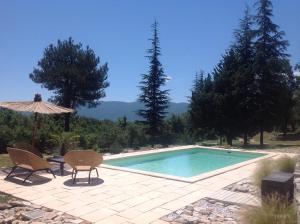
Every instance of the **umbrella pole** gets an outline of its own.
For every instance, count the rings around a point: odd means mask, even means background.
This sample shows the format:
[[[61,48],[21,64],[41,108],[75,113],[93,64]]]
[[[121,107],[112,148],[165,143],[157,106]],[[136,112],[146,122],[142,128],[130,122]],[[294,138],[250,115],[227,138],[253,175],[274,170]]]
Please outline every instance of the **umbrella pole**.
[[[31,141],[32,146],[35,146],[35,138],[37,126],[37,119],[38,113],[35,113],[34,116],[34,123],[32,133],[32,143]]]

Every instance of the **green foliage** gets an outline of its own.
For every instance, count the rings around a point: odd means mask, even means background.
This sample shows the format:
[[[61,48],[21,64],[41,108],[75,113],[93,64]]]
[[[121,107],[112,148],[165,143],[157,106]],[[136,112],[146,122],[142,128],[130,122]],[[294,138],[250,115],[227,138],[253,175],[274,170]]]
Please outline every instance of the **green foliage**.
[[[164,73],[162,66],[159,60],[160,52],[158,33],[158,25],[156,20],[152,26],[153,29],[152,48],[148,50],[149,56],[148,56],[150,63],[149,70],[148,74],[142,74],[142,80],[140,83],[140,87],[141,93],[138,98],[139,102],[143,103],[145,108],[138,111],[138,115],[142,117],[147,125],[147,131],[153,139],[160,133],[162,129],[163,121],[165,117],[169,102],[169,90],[163,90],[162,88],[166,83],[167,77]]]
[[[75,116],[71,117],[71,132],[63,132],[63,122],[60,116],[52,116],[46,115],[40,117],[36,138],[36,145],[40,150],[52,153],[58,149],[63,149],[62,155],[66,150],[78,147],[84,149],[92,149],[104,152],[111,152],[116,153],[121,151],[126,148],[132,148],[137,149],[150,144],[150,137],[146,132],[147,127],[141,122],[130,122],[122,118],[115,122],[107,120],[99,120]],[[24,115],[10,111],[4,110],[0,110],[0,153],[5,152],[6,146],[12,146],[17,142],[26,142],[30,143],[33,120],[33,116],[29,115]],[[179,116],[175,115],[164,121],[163,126],[166,128],[160,138],[158,143],[162,145],[191,143],[196,141],[196,136],[190,128],[189,120],[186,115]]]
[[[50,135],[50,140],[48,141],[55,143],[53,144],[59,146],[60,155],[65,155],[68,150],[72,150],[75,149],[79,141],[80,136],[72,132],[62,132],[58,134],[54,134]]]
[[[72,38],[69,39],[64,41],[58,40],[56,45],[51,44],[45,49],[43,57],[38,63],[38,67],[30,74],[30,78],[36,83],[41,84],[41,85],[54,93],[52,100],[60,105],[70,108],[74,108],[85,105],[92,106],[99,104],[99,100],[105,96],[104,90],[110,85],[107,81],[107,74],[108,68],[107,63],[101,66],[99,57],[95,55],[94,51],[87,46],[84,50],[81,43],[76,44]],[[66,114],[66,123],[65,130],[69,131],[69,123],[70,115]]]
[[[31,133],[32,129],[28,128],[33,126],[33,121],[31,117],[28,117],[24,116],[21,120],[20,117],[21,115],[15,112],[7,111],[9,110],[0,109],[0,152],[2,152],[6,150],[6,145],[11,145],[17,141],[21,142],[25,140],[30,140],[31,138]]]
[[[260,0],[256,3],[257,9],[257,13],[255,20],[258,27],[256,31],[255,51],[254,64],[254,72],[256,76],[256,81],[258,86],[257,99],[256,103],[258,108],[255,114],[256,118],[261,134],[260,144],[263,145],[263,131],[271,130],[276,125],[277,125],[282,115],[282,111],[286,111],[287,109],[284,103],[291,95],[288,91],[292,91],[289,87],[289,83],[293,81],[293,78],[289,68],[286,50],[288,42],[283,39],[284,33],[283,31],[279,31],[279,26],[272,22],[272,2],[269,0]]]
[[[260,144],[263,145],[263,131],[271,131],[275,128],[283,130],[286,134],[287,129],[287,125],[292,116],[292,109],[294,105],[293,94],[295,87],[295,81],[291,67],[286,54],[287,41],[283,40],[284,33],[279,31],[279,27],[272,22],[272,3],[268,0],[258,0],[257,5],[257,15],[253,18],[250,14],[247,7],[244,18],[241,20],[239,29],[235,31],[235,42],[221,59],[215,68],[212,74],[213,78],[202,73],[195,80],[190,101],[190,108],[189,112],[194,127],[206,132],[212,132],[219,136],[226,136],[227,144],[231,145],[234,138],[243,136],[245,145],[249,136],[254,136],[257,132],[261,132]],[[253,30],[254,26],[258,30]]]
[[[13,165],[11,162],[10,158],[9,158],[8,154],[0,154],[0,167],[9,167]]]
[[[300,78],[298,75],[296,78],[296,89],[293,94],[293,98],[294,106],[292,109],[292,123],[295,129],[295,126],[300,126]],[[299,63],[295,66],[295,70],[299,72],[300,72],[300,63]]]
[[[238,69],[238,60],[237,55],[233,49],[230,49],[222,58],[220,62],[214,70],[213,74],[214,78],[214,101],[212,102],[216,112],[215,123],[214,128],[217,133],[221,136],[225,136],[228,144],[232,146],[232,141],[239,133],[240,135],[241,128],[237,119],[238,117],[238,105],[241,100],[238,95],[235,94],[235,88],[236,88],[234,80],[235,78],[235,73]]]
[[[240,25],[239,29],[235,30],[235,41],[233,46],[238,62],[237,69],[235,72],[233,80],[234,89],[233,94],[237,102],[235,106],[236,114],[237,116],[235,120],[238,123],[241,130],[240,133],[243,134],[244,141],[244,145],[248,144],[247,143],[248,136],[253,136],[257,128],[254,122],[255,120],[254,113],[256,110],[256,94],[258,90],[255,80],[253,69],[253,64],[255,52],[254,47],[254,38],[255,32],[253,29],[253,17],[250,13],[249,7],[246,7],[244,14],[244,18],[240,20]]]
[[[12,196],[11,195],[1,194],[0,195],[0,203],[5,203],[12,199]]]
[[[243,219],[243,223],[248,224],[296,224],[297,222],[297,214],[296,205],[292,203],[289,203],[287,199],[283,199],[283,198],[276,195],[272,195],[263,203],[261,207],[251,207],[246,209],[242,214]]]
[[[204,72],[200,72],[200,74],[197,74],[195,79],[191,97],[190,102],[189,114],[192,126],[194,130],[200,129],[199,135],[204,135],[212,130],[215,126],[216,109],[213,103],[214,101],[214,84],[210,74],[209,74],[204,79]]]

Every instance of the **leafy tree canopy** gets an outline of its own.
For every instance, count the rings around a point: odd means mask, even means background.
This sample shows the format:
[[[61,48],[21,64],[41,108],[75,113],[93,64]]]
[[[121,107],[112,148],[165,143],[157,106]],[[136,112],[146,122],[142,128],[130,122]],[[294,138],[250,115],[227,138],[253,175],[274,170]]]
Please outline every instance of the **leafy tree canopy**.
[[[87,105],[91,107],[97,105],[101,98],[105,97],[105,90],[109,85],[107,78],[108,67],[106,63],[104,65],[100,65],[100,59],[97,57],[92,49],[88,47],[84,48],[81,43],[74,43],[74,39],[70,38],[64,41],[58,40],[56,45],[51,44],[45,49],[43,57],[38,63],[38,65],[29,76],[34,82],[39,84],[51,91],[53,91],[54,95],[50,100],[65,107],[74,108]],[[67,114],[66,119],[66,129],[69,129],[69,117]]]

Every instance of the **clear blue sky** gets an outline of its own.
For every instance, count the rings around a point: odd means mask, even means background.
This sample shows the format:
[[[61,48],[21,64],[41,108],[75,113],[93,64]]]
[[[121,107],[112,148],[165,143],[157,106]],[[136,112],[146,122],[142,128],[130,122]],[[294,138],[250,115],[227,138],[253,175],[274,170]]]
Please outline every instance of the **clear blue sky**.
[[[233,39],[233,29],[237,28],[246,3],[253,7],[254,0],[165,0],[125,0],[89,1],[53,0],[49,1],[29,0],[25,1],[1,0],[0,8],[0,101],[17,100],[32,100],[34,93],[41,93],[46,100],[52,94],[32,82],[28,76],[42,55],[44,48],[60,39],[65,39],[71,36],[77,41],[89,46],[94,49],[102,62],[108,62],[110,87],[106,91],[107,97],[103,100],[135,101],[139,91],[137,87],[143,73],[147,71],[148,62],[145,57],[145,52],[150,46],[148,39],[152,35],[150,27],[156,17],[159,24],[162,53],[161,60],[167,75],[173,77],[166,86],[171,90],[170,94],[172,101],[177,102],[187,101],[195,74],[198,70],[211,71]],[[300,0],[273,0],[275,19],[274,20],[286,33],[286,38],[290,43],[288,50],[293,65],[300,60],[300,39],[299,18]]]

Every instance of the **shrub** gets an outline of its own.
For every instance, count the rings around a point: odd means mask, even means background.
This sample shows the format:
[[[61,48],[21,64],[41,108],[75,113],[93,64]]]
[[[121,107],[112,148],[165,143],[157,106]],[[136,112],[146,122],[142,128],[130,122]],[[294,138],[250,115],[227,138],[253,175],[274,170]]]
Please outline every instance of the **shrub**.
[[[245,210],[242,214],[243,223],[248,224],[296,224],[297,216],[296,208],[295,204],[293,204],[289,203],[287,199],[283,199],[283,198],[276,195],[272,195],[263,203],[261,207],[253,207]]]
[[[292,158],[288,156],[284,156],[280,157],[280,158],[276,160],[275,165],[275,169],[283,172],[288,172],[293,173],[295,170],[296,163],[296,159],[294,158]]]
[[[123,151],[123,147],[119,144],[116,142],[115,142],[108,148],[110,149],[108,149],[110,153],[115,154],[121,153]]]

